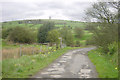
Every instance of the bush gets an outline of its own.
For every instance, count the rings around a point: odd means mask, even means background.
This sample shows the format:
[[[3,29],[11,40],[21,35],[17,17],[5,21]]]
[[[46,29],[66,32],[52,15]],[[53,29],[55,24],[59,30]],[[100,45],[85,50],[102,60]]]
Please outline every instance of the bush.
[[[60,32],[62,38],[64,43],[68,46],[72,46],[74,43],[73,39],[74,39],[73,35],[70,29],[71,28],[65,27],[61,29]]]
[[[108,53],[108,58],[112,64],[116,66],[117,68],[118,64],[118,43],[116,42],[114,42],[108,45],[108,47],[109,52]]]
[[[91,45],[92,44],[92,40],[91,39],[87,39],[86,41],[86,45]]]
[[[50,22],[46,22],[42,24],[44,25],[40,27],[38,31],[38,36],[37,34],[38,41],[39,43],[43,43],[47,42],[47,37],[48,31],[49,31],[53,29],[54,29],[54,23],[49,21]]]
[[[80,41],[76,41],[76,47],[80,47]]]
[[[10,33],[14,28],[6,28],[8,29],[3,29],[2,32],[2,38],[5,39],[7,38]]]
[[[81,38],[83,35],[84,34],[83,29],[82,29],[79,27],[75,27],[74,31],[76,35],[77,38]]]
[[[60,42],[60,38],[59,40],[60,34],[57,30],[52,30],[50,31],[49,31],[47,36],[47,40],[50,41],[51,44],[56,43],[58,45]]]
[[[109,50],[108,54],[112,54],[110,55],[117,53],[118,51],[118,43],[116,42],[113,43],[108,45],[108,50]]]
[[[110,50],[108,50],[108,45],[112,43],[113,43],[113,42],[118,40],[118,34],[117,29],[118,31],[118,25],[116,24],[112,24],[108,23],[110,24],[106,23],[99,23],[97,24],[92,24],[92,26],[88,26],[91,28],[90,31],[91,32],[93,33],[93,37],[92,38],[91,43],[95,43],[93,44],[97,46],[97,47],[101,47],[102,48],[104,53],[106,53]]]
[[[74,45],[73,36],[71,31],[69,31],[66,37],[66,40],[65,41],[67,46],[71,46]]]
[[[35,42],[35,36],[33,32],[32,34],[32,30],[31,32],[28,28],[20,27],[15,27],[11,32],[8,37],[8,40],[15,42],[22,43],[31,43]]]

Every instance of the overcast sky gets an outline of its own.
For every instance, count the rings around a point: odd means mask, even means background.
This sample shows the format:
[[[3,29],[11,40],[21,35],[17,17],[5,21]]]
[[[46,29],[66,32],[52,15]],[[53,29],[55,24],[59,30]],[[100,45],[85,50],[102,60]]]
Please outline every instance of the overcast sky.
[[[85,1],[77,0],[8,0],[10,1],[6,0],[2,0],[4,1],[1,1],[2,7],[2,21],[20,20],[27,19],[48,19],[50,15],[52,19],[56,19],[69,20],[78,20],[82,21],[85,19],[83,18],[85,15],[85,11],[83,11],[90,7],[92,3],[96,1],[97,0],[83,0]]]

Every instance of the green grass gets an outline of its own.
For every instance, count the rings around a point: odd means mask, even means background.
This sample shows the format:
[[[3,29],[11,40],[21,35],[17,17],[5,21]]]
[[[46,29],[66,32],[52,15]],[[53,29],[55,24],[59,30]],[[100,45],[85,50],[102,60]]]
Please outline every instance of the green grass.
[[[96,69],[100,78],[117,78],[118,76],[118,70],[115,68],[118,66],[116,66],[110,62],[110,61],[107,56],[103,55],[97,50],[92,50],[94,51],[90,51],[88,54],[88,55],[90,59],[96,67]]]
[[[58,50],[49,54],[43,55],[45,54],[39,54],[31,56],[22,56],[21,58],[17,59],[7,59],[2,61],[2,68],[3,66],[2,73],[3,71],[2,77],[5,78],[25,78],[30,77],[30,76],[35,74],[36,73],[40,70],[44,68],[54,61],[55,60],[60,56],[66,52],[71,49],[77,49],[75,48],[68,47],[64,48],[60,50]]]
[[[0,80],[2,80],[2,76],[0,76]]]
[[[7,43],[7,41],[3,40],[2,41],[2,48],[15,48],[20,47],[20,45],[12,44]]]
[[[85,30],[84,31],[84,35],[80,38],[75,37],[75,34],[73,34],[74,36],[74,41],[81,41],[79,42],[83,45],[86,45],[86,40],[90,38],[92,35],[93,34]]]
[[[2,40],[2,48],[16,48],[20,46],[18,45],[12,44],[8,44],[7,41]]]
[[[63,27],[64,25],[64,23],[67,23],[65,25],[67,26],[76,27],[80,27],[84,28],[86,23],[85,23],[78,21],[62,20],[51,19],[53,20],[50,20],[55,22],[56,25],[54,26],[59,27]],[[44,24],[28,24],[22,23],[24,24],[18,24],[18,21],[9,21],[11,22],[3,23],[3,27],[2,25],[3,28],[14,27],[18,26],[23,27],[27,27],[38,28]],[[48,19],[40,19],[43,21],[48,21]],[[56,24],[57,23],[62,23],[60,24]]]
[[[2,79],[2,63],[0,61],[0,80]]]
[[[2,40],[2,47],[6,46],[8,44],[6,42]]]
[[[46,45],[40,45],[34,44],[36,45],[32,44],[15,44],[16,43],[13,44],[8,42],[4,40],[2,40],[2,46],[3,50],[5,48],[17,48],[21,46],[19,45],[22,45],[22,47],[35,47],[40,48],[40,46],[42,46],[42,48],[46,47]]]
[[[73,31],[75,27],[80,27],[84,29],[87,23],[82,22],[78,21],[62,20],[60,20],[52,19],[50,20],[55,22],[55,27],[58,27],[59,29],[63,27],[64,27],[64,23],[66,23],[65,26],[69,26],[72,27],[72,31]],[[3,23],[3,24],[2,28],[5,29],[5,28],[8,29],[6,28],[16,27],[16,26],[29,28],[34,32],[37,34],[38,30],[38,28],[42,26],[44,24],[28,24],[22,23],[24,24],[19,24],[18,21],[9,21],[11,22]],[[88,39],[89,35],[90,36],[88,32],[85,31],[85,35],[80,39],[78,38],[74,38],[74,41],[78,40],[82,43],[81,44],[85,45],[85,40]],[[47,19],[41,19],[42,22],[47,21],[49,20]],[[5,46],[3,44],[3,47],[9,47],[9,45]],[[13,46],[13,47],[17,47],[15,46],[17,45]]]

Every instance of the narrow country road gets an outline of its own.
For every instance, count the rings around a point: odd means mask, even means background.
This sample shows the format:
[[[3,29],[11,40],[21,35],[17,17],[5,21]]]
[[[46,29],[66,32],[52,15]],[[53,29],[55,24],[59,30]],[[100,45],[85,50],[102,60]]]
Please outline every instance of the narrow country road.
[[[87,54],[87,52],[93,49],[95,49],[95,47],[90,47],[92,48],[84,48],[73,50],[70,51],[66,53],[59,58],[47,67],[36,74],[37,75],[32,76],[32,78],[96,78],[98,77],[97,74],[95,67],[91,62],[88,57]]]

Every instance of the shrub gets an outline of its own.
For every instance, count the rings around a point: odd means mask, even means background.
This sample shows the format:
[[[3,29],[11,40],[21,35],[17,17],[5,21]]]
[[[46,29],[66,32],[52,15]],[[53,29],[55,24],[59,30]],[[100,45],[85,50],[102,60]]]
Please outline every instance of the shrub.
[[[62,38],[64,43],[68,46],[72,46],[74,43],[73,38],[74,38],[72,33],[70,29],[67,27],[65,27],[61,29],[60,32]]]
[[[108,45],[112,43],[113,43],[113,42],[118,40],[118,34],[117,29],[118,31],[118,25],[116,24],[112,24],[108,23],[110,24],[106,23],[99,23],[97,24],[93,24],[95,25],[91,24],[94,26],[88,26],[92,29],[89,31],[93,33],[93,36],[91,41],[95,44],[93,45],[96,45],[97,47],[101,47],[103,49],[104,53],[106,53],[110,50],[108,50]]]
[[[10,33],[13,29],[14,28],[6,28],[8,29],[3,29],[2,32],[2,38],[5,39],[7,38]]]
[[[117,53],[118,51],[118,43],[116,42],[113,43],[108,45],[108,50],[109,50],[108,54],[112,54],[110,55]]]
[[[86,45],[91,45],[92,42],[91,39],[87,39],[86,41]]]
[[[57,30],[52,30],[50,31],[49,31],[47,36],[47,40],[50,41],[51,44],[56,43],[58,45],[60,42],[60,38],[59,40],[60,34]]]
[[[52,30],[54,27],[54,23],[49,21],[50,22],[45,22],[44,21],[43,26],[40,27],[38,31],[38,36],[37,34],[38,41],[39,43],[43,43],[47,42],[47,38],[46,40],[48,31]]]
[[[71,31],[69,31],[66,37],[66,40],[65,41],[67,46],[69,46],[74,45],[73,36]]]
[[[82,28],[78,27],[75,27],[74,31],[76,35],[77,38],[81,38],[82,37],[84,33]]]
[[[80,45],[80,41],[76,41],[76,47],[79,47]]]
[[[35,42],[35,36],[33,32],[32,34],[32,30],[31,32],[28,28],[20,27],[15,27],[11,32],[8,37],[8,40],[15,42],[22,43],[31,43]]]
[[[93,35],[92,37],[86,40],[86,45],[94,45],[95,43]]]
[[[118,42],[114,42],[108,45],[108,47],[109,52],[108,53],[108,58],[112,64],[114,64],[117,68],[118,64]]]

